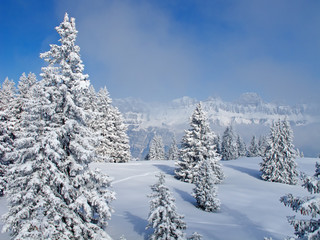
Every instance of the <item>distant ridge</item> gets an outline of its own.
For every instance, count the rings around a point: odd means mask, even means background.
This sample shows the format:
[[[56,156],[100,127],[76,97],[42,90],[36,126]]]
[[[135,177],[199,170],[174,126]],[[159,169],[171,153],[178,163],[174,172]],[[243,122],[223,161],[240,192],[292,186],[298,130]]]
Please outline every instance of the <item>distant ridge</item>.
[[[313,124],[320,125],[319,115],[314,114],[314,109],[310,106],[304,104],[293,106],[264,102],[257,93],[243,93],[236,101],[232,102],[223,101],[220,97],[211,97],[202,102],[203,108],[207,113],[211,126],[217,133],[221,134],[224,128],[230,124],[239,128],[240,134],[245,140],[254,135],[258,135],[265,134],[273,121],[287,117],[293,127],[305,127]],[[147,145],[155,133],[162,135],[165,145],[169,145],[172,137],[175,134],[178,138],[182,136],[183,130],[188,127],[189,119],[199,100],[185,96],[181,98],[175,99],[168,103],[147,103],[141,100],[133,98],[119,99],[114,99],[114,105],[117,106],[122,113],[129,128],[128,134],[131,141],[132,155],[140,159],[143,158],[143,154],[147,151]]]

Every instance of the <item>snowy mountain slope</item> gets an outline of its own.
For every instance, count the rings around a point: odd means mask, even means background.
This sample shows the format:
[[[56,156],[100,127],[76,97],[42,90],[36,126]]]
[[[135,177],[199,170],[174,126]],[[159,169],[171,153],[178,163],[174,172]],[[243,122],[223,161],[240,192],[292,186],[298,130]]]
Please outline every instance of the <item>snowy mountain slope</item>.
[[[219,98],[210,98],[202,102],[204,110],[208,113],[209,118],[214,125],[227,126],[231,124],[270,124],[273,120],[287,116],[290,121],[296,125],[310,124],[320,119],[310,115],[311,109],[308,105],[289,106],[263,102],[257,94],[253,93],[245,93],[235,102],[227,102],[223,101]],[[145,128],[152,126],[162,127],[163,126],[172,126],[182,124],[184,123],[186,118],[188,119],[190,115],[199,101],[195,99],[187,97],[178,98],[169,103],[153,103],[147,104],[140,100],[130,98],[126,99],[115,99],[114,103],[124,115],[129,124],[135,124]]]
[[[191,195],[193,185],[176,180],[173,175],[174,167],[174,161],[143,161],[118,164],[111,164],[95,163],[91,165],[92,169],[96,167],[114,177],[113,186],[118,198],[112,203],[115,211],[107,229],[108,233],[115,239],[119,239],[123,235],[129,240],[145,239],[150,232],[145,230],[149,208],[149,199],[146,195],[151,193],[150,186],[157,181],[155,176],[159,171],[166,173],[166,182],[176,199],[177,210],[179,214],[184,214],[187,225],[187,232],[189,236],[194,230],[203,235],[203,240],[218,239],[225,240],[244,239],[251,240],[262,239],[266,236],[275,239],[282,239],[288,235],[293,235],[293,228],[287,223],[286,216],[295,215],[292,211],[279,202],[279,198],[287,193],[292,193],[296,195],[307,195],[307,191],[298,185],[294,186],[262,181],[259,177],[259,164],[262,158],[243,158],[233,161],[222,161],[223,167],[228,178],[219,186],[218,195],[222,203],[221,210],[216,213],[207,213],[195,207],[195,200]],[[304,158],[296,160],[300,170],[310,174],[314,174],[314,166],[317,159]]]
[[[258,136],[267,134],[272,121],[287,117],[294,131],[297,129],[298,135],[294,144],[308,155],[314,156],[318,154],[318,145],[320,145],[320,136],[314,136],[314,131],[320,128],[320,121],[319,112],[309,105],[289,106],[264,102],[256,93],[245,93],[236,102],[227,102],[223,101],[219,98],[210,98],[203,102],[203,108],[206,112],[212,128],[215,132],[221,135],[226,126],[231,124],[247,143],[251,139],[252,135]],[[115,99],[114,103],[122,113],[129,127],[128,134],[130,139],[132,154],[135,158],[143,159],[146,154],[149,143],[155,133],[162,136],[166,146],[170,145],[174,133],[180,141],[184,129],[188,128],[189,119],[199,101],[189,97],[182,98],[173,100],[169,103],[152,103],[148,104],[140,100],[130,98],[128,99]],[[308,142],[300,140],[306,137],[300,134],[306,134],[306,132],[312,136]],[[316,127],[310,128],[311,124]]]

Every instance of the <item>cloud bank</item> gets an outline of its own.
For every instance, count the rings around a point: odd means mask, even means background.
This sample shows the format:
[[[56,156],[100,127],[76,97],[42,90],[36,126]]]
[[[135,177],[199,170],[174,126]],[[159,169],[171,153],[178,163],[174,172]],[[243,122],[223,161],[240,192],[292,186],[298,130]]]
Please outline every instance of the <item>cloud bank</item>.
[[[137,97],[151,101],[164,101],[187,95],[203,100],[212,95],[217,95],[228,100],[235,100],[242,92],[255,91],[268,101],[281,101],[286,103],[319,102],[320,76],[319,64],[320,56],[320,16],[317,11],[320,7],[320,3],[316,1],[305,2],[299,1],[255,1],[251,0],[237,1],[195,1],[189,0],[165,1],[111,1],[96,0],[92,1],[71,1],[58,2],[56,9],[57,16],[62,17],[65,11],[76,17],[79,33],[78,40],[87,70],[95,87],[98,88],[106,85],[113,97]]]

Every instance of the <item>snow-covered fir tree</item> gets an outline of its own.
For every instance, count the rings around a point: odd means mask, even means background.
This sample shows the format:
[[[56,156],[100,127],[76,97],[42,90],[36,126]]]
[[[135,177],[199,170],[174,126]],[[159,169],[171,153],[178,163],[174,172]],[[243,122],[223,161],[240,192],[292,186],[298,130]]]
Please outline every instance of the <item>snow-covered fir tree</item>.
[[[172,140],[172,142],[169,149],[168,154],[168,159],[171,160],[177,161],[179,158],[179,151],[176,141],[175,137],[173,137]]]
[[[202,235],[197,232],[194,232],[191,236],[186,239],[188,240],[202,240]]]
[[[297,148],[296,151],[296,156],[302,158],[304,158],[304,154],[301,150],[300,152],[300,149]]]
[[[11,152],[12,152],[13,148],[14,135],[13,135],[12,131],[9,130],[7,125],[8,119],[8,117],[5,111],[0,111],[0,196],[3,196],[5,188],[6,182],[4,178],[5,173],[10,162],[6,155]]]
[[[294,216],[288,218],[289,223],[294,227],[296,238],[293,239],[306,239],[315,240],[320,239],[320,199],[319,195],[320,191],[320,180],[318,176],[317,171],[319,166],[320,165],[316,164],[316,172],[315,176],[311,177],[305,177],[303,187],[307,189],[307,190],[311,195],[304,197],[296,197],[291,194],[281,197],[280,201],[286,206],[291,207],[295,212],[299,212],[303,215],[310,215],[312,219],[298,219]]]
[[[206,160],[210,163],[213,173],[216,177],[217,183],[220,183],[224,178],[224,174],[220,162],[221,156],[217,153],[215,144],[214,143],[216,137],[214,133],[210,129],[206,115],[202,109],[201,103],[199,103],[196,108],[191,118],[190,125],[190,129],[185,131],[185,134],[182,140],[179,159],[176,163],[177,168],[175,172],[177,178],[183,181],[192,183],[197,175],[199,164],[202,160]]]
[[[250,157],[255,157],[260,156],[260,153],[258,144],[256,140],[256,138],[254,135],[251,140],[250,145],[248,148],[248,152],[247,156]]]
[[[241,157],[246,156],[247,152],[246,145],[241,137],[238,134],[236,142],[237,144],[238,157]]]
[[[0,91],[0,109],[2,117],[2,126],[6,128],[7,133],[11,135],[11,137],[15,137],[16,130],[15,127],[16,118],[14,109],[16,105],[16,100],[15,102],[16,96],[16,92],[15,83],[7,78],[6,78],[2,85],[2,87]]]
[[[320,165],[317,161],[315,167],[316,168],[314,176],[317,177],[319,177],[320,173]]]
[[[14,82],[6,78],[1,87],[0,92],[0,196],[2,196],[6,187],[6,180],[4,176],[7,170],[9,164],[12,163],[12,159],[8,158],[7,154],[13,151],[14,148],[13,143],[16,138],[15,120],[15,116],[13,111],[15,95],[16,90],[14,86]]]
[[[96,150],[97,156],[96,161],[115,162],[128,162],[131,158],[129,142],[129,139],[126,133],[127,128],[124,122],[121,114],[118,109],[111,105],[112,101],[106,88],[101,88],[96,97],[94,95],[94,91],[92,88],[90,91],[90,101],[92,101],[92,108],[97,112],[94,119],[90,125],[96,133],[100,136],[100,140]]]
[[[204,159],[200,162],[197,175],[194,180],[195,187],[193,190],[193,195],[197,201],[198,207],[208,212],[212,212],[216,211],[220,209],[220,201],[217,197],[217,188],[215,184],[217,181],[215,174],[214,174],[210,165],[210,161],[205,159]]]
[[[214,144],[216,147],[216,149],[217,153],[221,155],[221,147],[220,136],[218,133],[214,139]]]
[[[35,74],[30,72],[27,76],[24,72],[19,80],[18,85],[18,93],[15,98],[13,102],[12,111],[15,117],[15,118],[11,120],[14,121],[16,136],[22,131],[20,121],[21,123],[21,116],[25,109],[24,110],[24,106],[28,99],[32,98],[33,90],[33,88],[37,82],[37,79]]]
[[[148,218],[149,223],[146,229],[153,228],[153,233],[151,234],[149,239],[156,240],[167,240],[169,239],[182,240],[186,239],[184,231],[186,228],[186,224],[183,220],[183,216],[177,213],[175,204],[175,200],[168,188],[165,184],[165,175],[161,172],[157,177],[159,178],[158,182],[151,187],[153,193],[148,196],[151,198],[150,203],[150,210]]]
[[[163,143],[162,138],[161,136],[157,135],[155,135],[151,141],[150,144],[149,148],[149,152],[146,157],[146,160],[164,160],[165,158],[165,152]]]
[[[222,161],[223,160],[228,160],[237,159],[239,156],[238,157],[237,141],[236,142],[237,139],[235,134],[231,125],[225,129],[225,130],[222,137],[221,148]]]
[[[131,158],[130,147],[129,142],[129,138],[126,132],[127,131],[127,127],[125,123],[122,115],[118,109],[118,108],[112,106],[112,115],[111,115],[115,132],[111,139],[111,140],[113,147],[113,151],[111,155],[111,159],[113,159],[113,162],[128,162]]]
[[[260,170],[262,174],[261,178],[266,181],[277,182],[288,184],[296,184],[298,174],[296,168],[295,158],[296,154],[292,141],[292,131],[289,124],[287,120],[279,121],[273,123],[271,127],[268,142],[268,146],[266,150],[265,157],[263,157],[263,162],[259,164],[261,166]]]
[[[9,104],[13,101],[14,98],[16,93],[15,84],[13,81],[6,78],[2,85],[0,93],[0,109],[2,110],[5,108],[9,108]]]
[[[14,82],[9,80],[7,77],[0,88],[0,164],[3,164],[5,160],[5,156],[6,152],[11,152],[13,147],[13,141],[15,137],[14,134],[14,124],[12,118],[14,117],[12,111],[12,107],[14,99],[15,93],[15,91]]]
[[[34,97],[25,104],[25,110],[22,115],[22,121],[23,131],[20,138],[14,142],[16,148],[12,153],[15,162],[11,165],[6,176],[8,183],[7,195],[9,204],[9,212],[4,216],[5,222],[4,230],[10,232],[13,239],[111,239],[105,231],[107,221],[111,216],[110,202],[114,199],[114,192],[109,190],[110,178],[97,171],[91,171],[88,166],[95,156],[94,151],[94,145],[96,136],[88,125],[88,120],[93,113],[84,108],[89,85],[88,75],[83,74],[84,67],[79,54],[80,48],[75,43],[77,32],[74,18],[69,19],[67,13],[63,21],[56,29],[60,36],[60,45],[51,44],[49,51],[40,56],[49,64],[42,69],[42,79],[35,89]]]
[[[259,156],[263,157],[265,156],[265,152],[267,148],[267,140],[265,136],[260,136],[258,143],[259,155]]]
[[[0,108],[1,119],[0,134],[3,139],[2,143],[4,144],[3,147],[7,148],[7,151],[1,151],[0,155],[4,155],[0,159],[4,159],[5,152],[11,152],[13,147],[13,140],[17,138],[22,130],[20,127],[20,123],[21,115],[24,110],[24,105],[27,100],[32,97],[33,87],[36,82],[36,78],[35,74],[31,73],[27,76],[23,73],[18,84],[18,94],[14,86],[14,82],[6,79],[0,92],[1,103],[2,105]],[[5,161],[9,162],[12,161],[8,159]]]

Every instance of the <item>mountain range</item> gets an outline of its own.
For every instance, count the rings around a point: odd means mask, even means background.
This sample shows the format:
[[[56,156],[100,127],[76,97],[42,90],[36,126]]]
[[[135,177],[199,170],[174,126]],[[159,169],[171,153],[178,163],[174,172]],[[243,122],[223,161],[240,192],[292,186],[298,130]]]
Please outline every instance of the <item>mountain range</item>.
[[[237,133],[248,143],[253,135],[259,136],[268,134],[269,128],[273,121],[279,119],[287,118],[292,126],[295,137],[294,141],[294,145],[307,155],[312,156],[318,155],[320,151],[320,138],[319,134],[320,126],[320,115],[318,109],[314,106],[303,104],[292,106],[281,104],[264,102],[258,94],[254,93],[245,93],[233,102],[228,102],[216,97],[211,97],[202,102],[203,109],[206,113],[212,129],[216,134],[222,135],[224,130],[227,126],[232,125]],[[189,127],[189,120],[196,106],[201,101],[186,96],[166,103],[148,103],[136,98],[115,99],[113,103],[120,111],[123,115],[125,122],[128,126],[128,133],[130,141],[132,156],[137,159],[143,159],[148,151],[148,145],[155,134],[162,136],[166,148],[169,148],[173,135],[179,141],[183,135],[185,129]]]

